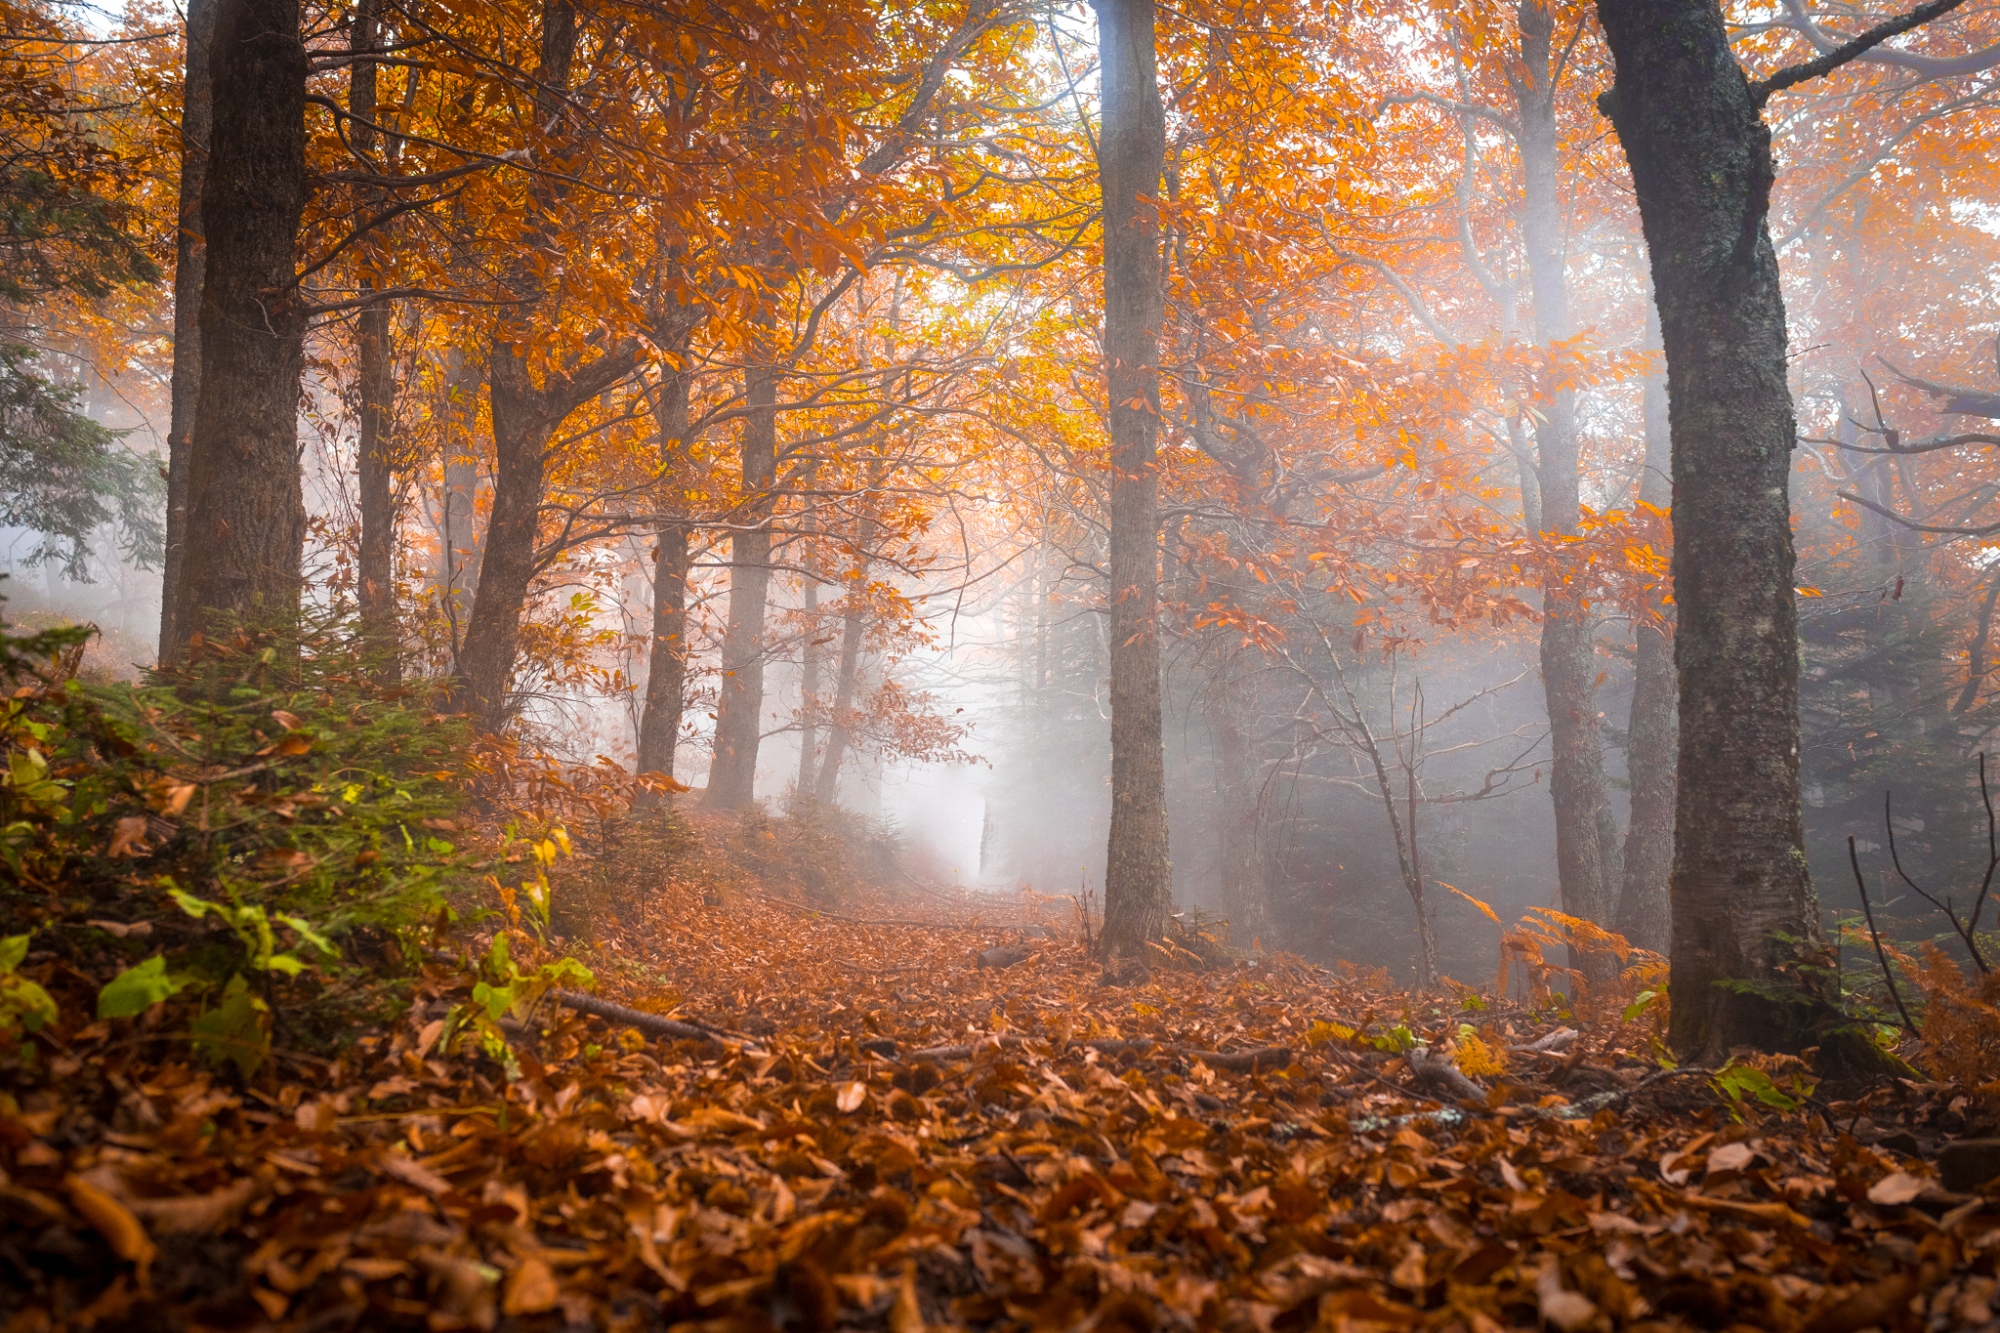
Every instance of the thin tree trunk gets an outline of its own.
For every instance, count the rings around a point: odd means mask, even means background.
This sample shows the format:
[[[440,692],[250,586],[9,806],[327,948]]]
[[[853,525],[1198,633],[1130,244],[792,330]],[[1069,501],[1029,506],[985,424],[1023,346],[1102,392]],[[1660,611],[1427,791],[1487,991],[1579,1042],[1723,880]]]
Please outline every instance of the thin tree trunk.
[[[1245,726],[1258,716],[1256,692],[1250,681],[1235,676],[1226,657],[1219,665],[1210,718],[1216,753],[1219,832],[1220,897],[1238,930],[1231,933],[1257,940],[1268,936],[1270,925],[1264,879],[1257,844],[1258,818],[1257,757]],[[1228,652],[1224,635],[1212,636],[1221,651]]]
[[[801,746],[798,770],[794,788],[796,804],[808,802],[814,789],[816,751],[818,747],[818,729],[814,719],[820,688],[821,657],[818,640],[819,614],[819,588],[817,580],[809,574],[805,577],[802,595],[804,630],[801,666]]]
[[[1164,930],[1171,899],[1156,605],[1158,580],[1157,435],[1159,418],[1158,351],[1164,308],[1157,213],[1140,198],[1159,196],[1165,153],[1164,113],[1159,94],[1152,0],[1098,0],[1103,117],[1099,159],[1104,247],[1105,330],[1111,470],[1109,585],[1112,797],[1101,946],[1108,954],[1137,954]]]
[[[745,370],[746,415],[742,435],[742,472],[746,497],[731,544],[729,609],[722,654],[723,677],[719,693],[713,763],[705,796],[706,805],[723,810],[742,810],[752,802],[762,730],[766,625],[772,537],[769,525],[776,471],[776,408],[779,373],[774,367],[756,363]]]
[[[482,373],[455,347],[448,352],[445,379],[447,402],[442,468],[443,491],[440,506],[440,564],[437,574],[437,592],[447,620],[454,675],[459,674],[459,663],[477,587],[483,552],[484,533],[477,511],[479,475],[475,426]]]
[[[841,764],[850,742],[851,716],[858,685],[860,655],[865,632],[868,583],[868,555],[874,536],[874,522],[864,514],[858,527],[858,569],[843,612],[843,629],[827,743],[816,774],[815,801],[824,807],[837,801]]]
[[[305,196],[304,98],[308,64],[301,38],[299,0],[220,0],[215,20],[211,126],[210,152],[202,192],[202,231],[206,244],[202,302],[200,394],[189,447],[187,543],[178,624],[190,636],[235,618],[266,622],[288,620],[298,605],[305,524],[297,433],[304,315],[294,287],[296,242]]]
[[[687,585],[691,562],[691,528],[684,522],[666,522],[655,529],[654,605],[646,698],[641,722],[637,761],[638,770],[672,777],[684,707],[688,650],[686,621]],[[688,414],[688,385],[685,373],[671,366],[665,370],[656,406],[658,444],[662,469],[674,469],[687,450]]]
[[[360,520],[358,595],[363,634],[371,650],[382,655],[383,676],[392,682],[400,676],[395,619],[394,557],[396,521],[391,437],[394,393],[391,338],[392,305],[386,302],[364,306],[357,315],[358,473]],[[372,165],[378,137],[371,125],[378,121],[378,60],[357,58],[352,65],[350,103],[358,122],[350,133],[357,154]],[[361,0],[356,9],[350,40],[351,49],[370,52],[380,46],[380,0]],[[382,247],[378,236],[363,247],[363,267],[382,261]],[[363,297],[375,291],[375,274],[365,272],[358,286]],[[370,205],[380,203],[369,193]]]
[[[1803,847],[1799,773],[1798,655],[1788,480],[1797,429],[1786,378],[1786,318],[1766,214],[1774,173],[1770,137],[1714,0],[1599,0],[1598,11],[1616,62],[1615,87],[1601,99],[1628,157],[1650,254],[1667,367],[1673,470],[1674,575],[1680,720],[1671,940],[1672,1044],[1688,1055],[1719,1057],[1735,1045],[1793,1048],[1815,1039],[1814,1024],[1836,1011],[1817,908]]]
[[[1554,808],[1558,875],[1565,913],[1596,922],[1610,921],[1613,897],[1605,835],[1616,836],[1609,815],[1595,692],[1594,624],[1582,589],[1565,570],[1552,566],[1544,577],[1540,655],[1552,749],[1550,792]],[[1524,179],[1522,233],[1534,304],[1535,338],[1543,347],[1571,337],[1558,180],[1559,169],[1552,46],[1553,13],[1536,0],[1521,0],[1517,7],[1522,62],[1513,79]],[[1574,536],[1581,516],[1579,465],[1574,393],[1560,388],[1543,394],[1535,428],[1542,527],[1561,536]],[[1594,975],[1605,972],[1601,956],[1573,959],[1573,964]]]
[[[188,631],[182,623],[191,440],[201,381],[200,323],[205,255],[201,215],[204,176],[210,143],[211,105],[210,59],[216,0],[187,0],[185,27],[185,72],[180,136],[181,154],[173,299],[174,355],[171,377],[171,411],[168,435],[167,509],[158,661],[164,666],[181,656]]]
[[[1623,878],[1616,929],[1634,944],[1659,952],[1668,948],[1670,916],[1668,887],[1672,864],[1675,790],[1675,689],[1672,636],[1668,628],[1642,621],[1635,632],[1635,673],[1627,742],[1630,814],[1623,861]],[[1672,505],[1671,456],[1666,387],[1663,376],[1653,375],[1644,382],[1645,455],[1638,499],[1662,510]]]

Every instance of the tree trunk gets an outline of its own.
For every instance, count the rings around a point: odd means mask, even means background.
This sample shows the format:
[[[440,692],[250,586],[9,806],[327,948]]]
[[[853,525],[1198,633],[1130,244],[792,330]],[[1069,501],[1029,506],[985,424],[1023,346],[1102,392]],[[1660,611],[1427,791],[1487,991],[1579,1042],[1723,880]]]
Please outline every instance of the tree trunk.
[[[1227,637],[1219,633],[1210,636],[1224,657],[1218,666],[1210,718],[1216,756],[1220,862],[1220,899],[1231,916],[1232,936],[1254,941],[1268,937],[1270,925],[1261,860],[1257,845],[1258,819],[1258,765],[1256,749],[1245,729],[1258,717],[1256,691],[1250,679],[1234,674]]]
[[[683,522],[666,522],[655,530],[654,608],[646,697],[641,722],[637,760],[638,770],[672,777],[684,707],[688,651],[686,617],[687,585],[691,564],[691,528]],[[672,366],[665,369],[656,408],[658,445],[662,469],[673,469],[687,449],[688,413],[688,386],[685,374]]]
[[[818,642],[819,620],[819,588],[817,580],[808,572],[803,585],[803,631],[801,661],[801,746],[798,770],[794,788],[796,805],[809,802],[814,787],[816,751],[818,746],[818,729],[813,719],[820,689],[821,656]]]
[[[308,65],[300,34],[299,0],[220,0],[215,19],[210,150],[202,194],[202,231],[206,244],[202,302],[200,394],[189,448],[188,513],[179,624],[190,635],[232,620],[283,621],[298,607],[305,522],[298,451],[298,418],[304,315],[295,290],[295,247],[305,195],[304,99]]]
[[[391,436],[395,390],[392,375],[391,304],[384,302],[363,307],[357,314],[358,472],[360,531],[357,574],[359,607],[364,638],[373,652],[382,655],[382,675],[391,683],[400,676],[396,638],[394,568],[396,521]],[[378,120],[378,60],[356,59],[351,68],[350,106],[359,120],[350,133],[357,154],[372,166],[379,136],[370,124]],[[371,52],[380,45],[379,0],[361,0],[356,9],[350,40],[351,49]],[[363,243],[361,262],[365,270],[382,261],[380,234]],[[358,286],[363,297],[375,290],[375,273],[365,271]],[[379,205],[378,191],[365,191],[363,197],[373,206]]]
[[[1558,873],[1564,912],[1595,922],[1610,921],[1612,901],[1606,833],[1616,836],[1610,822],[1595,694],[1594,628],[1586,593],[1563,568],[1552,565],[1544,576],[1540,655],[1552,749],[1550,792],[1554,808]],[[1559,169],[1552,46],[1553,14],[1537,0],[1523,0],[1517,5],[1522,62],[1513,79],[1524,179],[1522,232],[1534,303],[1535,338],[1544,347],[1571,337],[1558,180]],[[1540,395],[1540,416],[1535,426],[1543,530],[1572,537],[1580,520],[1580,484],[1574,393],[1556,388]],[[1571,964],[1597,977],[1607,970],[1601,955],[1573,959]]]
[[[493,505],[486,531],[478,582],[459,663],[455,706],[468,709],[481,727],[497,732],[507,720],[522,613],[536,569],[540,509],[545,486],[547,443],[553,428],[543,391],[531,384],[526,360],[497,336],[489,353],[488,376],[495,459]]]
[[[1798,652],[1787,488],[1796,427],[1786,379],[1787,323],[1766,216],[1774,169],[1769,135],[1714,0],[1599,0],[1598,10],[1616,62],[1615,87],[1601,99],[1628,156],[1647,240],[1666,356],[1672,449],[1676,655],[1680,702],[1677,812],[1671,894],[1672,1044],[1687,1055],[1719,1057],[1733,1047],[1796,1048],[1835,1007],[1831,980],[1811,965],[1825,962],[1818,911],[1804,853],[1799,780]]]
[[[174,354],[171,376],[171,411],[168,435],[167,509],[158,661],[164,666],[181,656],[188,632],[182,622],[191,439],[201,380],[200,318],[205,257],[201,215],[203,185],[210,140],[211,106],[210,56],[216,0],[189,0],[186,7],[184,100],[180,132],[181,154],[173,299]]]
[[[1164,308],[1157,213],[1142,197],[1157,197],[1165,163],[1164,113],[1159,94],[1152,0],[1098,0],[1103,119],[1098,166],[1101,187],[1110,463],[1109,640],[1111,715],[1112,797],[1101,946],[1107,954],[1137,954],[1164,930],[1171,899],[1157,625],[1158,539],[1156,444],[1159,418],[1158,347]]]
[[[874,538],[874,522],[865,515],[860,520],[857,539],[858,569],[843,612],[843,629],[827,743],[816,774],[815,801],[824,807],[837,801],[840,768],[850,741],[851,717],[858,681],[860,654],[865,631],[868,582],[868,554]]]
[[[1634,944],[1661,953],[1668,947],[1670,917],[1668,886],[1673,854],[1674,804],[1675,690],[1672,635],[1666,628],[1641,621],[1635,633],[1635,672],[1627,744],[1630,814],[1623,861],[1623,878],[1616,929]],[[1666,386],[1662,376],[1649,376],[1644,384],[1645,458],[1638,499],[1662,510],[1672,504],[1671,459]]]
[[[740,810],[752,803],[762,728],[766,623],[772,537],[769,525],[776,474],[776,407],[779,372],[772,366],[755,364],[745,370],[746,415],[742,435],[743,486],[746,497],[731,544],[729,609],[722,654],[723,677],[719,693],[714,756],[704,802],[715,809]]]
[[[478,445],[475,428],[482,375],[458,348],[447,353],[445,432],[442,467],[443,485],[439,519],[440,561],[437,573],[437,593],[447,621],[454,675],[458,673],[483,555],[484,531],[480,524],[476,503],[479,489]]]

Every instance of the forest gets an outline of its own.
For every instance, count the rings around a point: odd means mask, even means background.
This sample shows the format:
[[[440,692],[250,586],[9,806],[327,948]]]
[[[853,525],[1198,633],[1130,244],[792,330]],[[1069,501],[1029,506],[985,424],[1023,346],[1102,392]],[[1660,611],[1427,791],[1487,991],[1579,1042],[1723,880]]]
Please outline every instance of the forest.
[[[0,1330],[575,1333],[1677,1330],[1924,1333],[2000,1323],[2000,629],[2000,3],[1942,0],[0,0]]]

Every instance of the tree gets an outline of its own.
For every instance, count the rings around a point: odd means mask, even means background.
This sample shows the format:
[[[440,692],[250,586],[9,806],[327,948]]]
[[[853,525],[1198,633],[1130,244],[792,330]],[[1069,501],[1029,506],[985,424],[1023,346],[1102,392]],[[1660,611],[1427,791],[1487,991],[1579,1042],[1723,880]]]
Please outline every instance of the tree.
[[[175,622],[189,635],[206,631],[220,618],[284,619],[298,603],[305,527],[297,423],[305,310],[295,282],[295,249],[306,195],[304,107],[307,61],[300,35],[298,0],[218,0],[213,43],[225,56],[213,63],[211,141],[202,194],[202,234],[206,243],[202,297],[200,394],[189,444],[187,551]]]
[[[1713,0],[1599,0],[1598,11],[1617,66],[1616,82],[1600,101],[1626,151],[1647,239],[1666,361],[1672,453],[1680,739],[1672,901],[1672,1041],[1682,1052],[1717,1059],[1734,1046],[1798,1047],[1825,1030],[1838,1012],[1804,848],[1800,805],[1797,619],[1788,484],[1797,426],[1786,376],[1786,313],[1767,216],[1776,170],[1762,108],[1771,93],[1829,70],[1958,3],[1938,0],[1818,58],[1753,85],[1732,53],[1722,13]]]
[[[1171,898],[1162,735],[1157,611],[1159,539],[1157,453],[1160,406],[1158,359],[1164,298],[1161,286],[1159,224],[1152,198],[1158,196],[1165,157],[1165,122],[1158,81],[1152,0],[1101,0],[1098,4],[1103,107],[1098,172],[1102,195],[1104,340],[1110,445],[1110,537],[1106,593],[1110,642],[1112,797],[1101,946],[1107,953],[1136,953],[1163,932]]]
[[[210,137],[211,107],[210,51],[217,0],[190,0],[185,10],[183,100],[179,132],[180,162],[173,292],[174,339],[166,491],[166,512],[161,624],[157,655],[164,665],[184,648],[188,632],[180,622],[186,550],[190,444],[199,393],[201,340],[198,332],[206,251],[201,229],[201,198]]]

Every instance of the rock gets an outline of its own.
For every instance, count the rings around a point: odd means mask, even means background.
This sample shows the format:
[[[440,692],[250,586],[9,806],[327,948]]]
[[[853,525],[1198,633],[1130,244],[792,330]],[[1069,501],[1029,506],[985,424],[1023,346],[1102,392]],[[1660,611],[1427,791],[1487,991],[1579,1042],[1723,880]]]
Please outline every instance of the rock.
[[[2000,1138],[1962,1140],[1947,1144],[1938,1155],[1937,1164],[1945,1189],[1957,1193],[1969,1193],[2000,1176]]]
[[[1026,960],[1034,955],[1035,950],[1025,944],[999,945],[978,954],[978,967],[983,968],[1005,969]]]

